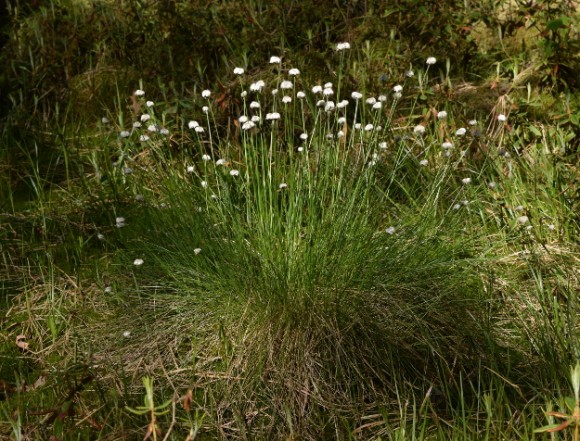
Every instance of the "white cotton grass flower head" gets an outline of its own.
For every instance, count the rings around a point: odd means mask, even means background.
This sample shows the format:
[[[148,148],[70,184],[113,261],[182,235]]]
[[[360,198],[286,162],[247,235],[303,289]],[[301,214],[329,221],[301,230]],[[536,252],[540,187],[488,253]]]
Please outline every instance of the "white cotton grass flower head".
[[[354,90],[351,94],[351,97],[356,100],[358,100],[362,99],[363,96],[362,93],[355,91]]]
[[[102,124],[109,124],[110,122],[110,120],[106,117],[102,117],[101,120]]]
[[[437,61],[435,57],[428,57],[426,60],[426,64],[429,65],[434,65]]]
[[[342,109],[348,106],[349,102],[349,101],[345,99],[337,103],[337,108]]]
[[[346,117],[342,116],[337,119],[337,123],[340,125],[344,124],[346,121]]]
[[[291,97],[287,95],[282,98],[282,103],[284,104],[288,104],[292,102],[292,98]]]
[[[377,101],[375,97],[370,97],[365,100],[366,104],[370,105],[374,105]]]
[[[503,122],[507,121],[507,119],[506,115],[502,114],[500,114],[497,116],[497,120],[501,122]]]
[[[280,64],[281,62],[281,58],[277,56],[271,56],[269,62],[271,64]]]
[[[215,164],[217,165],[215,166],[220,166],[225,165],[226,162],[225,159],[218,159]]]
[[[520,225],[525,225],[529,220],[528,216],[524,215],[519,217],[518,216],[517,220]]]
[[[339,138],[343,138],[345,135],[344,131],[340,130],[339,130],[337,134],[338,139]]]
[[[326,112],[330,112],[334,110],[335,108],[335,103],[332,101],[327,101],[324,106],[324,109]]]
[[[196,121],[192,120],[188,122],[188,128],[190,129],[194,129],[198,127],[199,127],[199,123]]]
[[[273,89],[271,92],[272,96],[274,96],[278,94],[278,89]]]
[[[131,332],[129,331],[124,331],[122,334],[124,338],[128,338],[131,337]]]
[[[424,134],[426,129],[424,125],[418,124],[420,125],[416,125],[413,129],[413,132],[416,134],[420,134],[420,135]]]
[[[144,96],[145,94],[145,92],[143,90],[139,89],[137,89],[134,93],[135,96]]]
[[[120,132],[119,135],[122,138],[126,138],[130,136],[130,132],[125,130],[124,130]]]
[[[256,115],[253,115],[251,118],[251,122],[254,122],[252,123],[257,124],[261,121],[260,116]]]
[[[211,91],[206,89],[207,90],[203,90],[201,94],[202,98],[206,99],[210,98],[211,94]]]
[[[325,96],[328,97],[328,96],[332,96],[334,93],[333,89],[330,87],[325,87],[322,92],[324,97]]]
[[[139,141],[144,142],[146,142],[150,140],[150,137],[149,136],[144,134],[139,137]]]
[[[202,249],[200,248],[195,248],[193,251],[195,255],[199,255],[201,253]]]
[[[451,142],[447,141],[442,144],[442,148],[445,150],[449,150],[449,149],[453,148],[453,144]]]
[[[239,170],[235,169],[231,169],[233,170],[230,170],[229,174],[234,177],[239,176],[240,173]]]
[[[285,183],[283,182],[279,184],[279,189],[282,190],[288,188],[288,185]]]
[[[464,136],[466,133],[466,129],[462,127],[458,129],[457,129],[455,133],[456,136]]]
[[[477,125],[477,120],[475,119],[473,119],[468,122],[468,123],[470,126],[474,126]]]
[[[304,147],[301,146],[297,148],[297,152],[302,153],[304,151]]]
[[[290,70],[289,68],[288,74],[291,76],[296,76],[300,74],[300,70],[296,68],[291,68]]]
[[[368,132],[368,131],[372,131],[374,128],[373,124],[368,123],[370,124],[365,125],[364,130]]]
[[[166,128],[161,128],[159,131],[160,134],[163,135],[167,135],[169,134],[169,130]]]
[[[306,95],[303,91],[299,91],[299,93],[298,91],[296,95],[298,99],[303,99],[307,96]]]
[[[135,128],[141,128],[142,126],[142,124],[138,121],[137,121],[133,123],[132,127]]]
[[[244,130],[246,131],[251,129],[255,127],[255,123],[252,121],[246,121],[246,122],[242,124],[242,130]]]
[[[355,122],[354,127],[356,130],[360,130],[362,126],[362,124],[360,123],[356,123]]]
[[[394,92],[396,93],[393,93],[393,98],[396,100],[398,100],[402,98],[402,93],[398,92]]]
[[[201,158],[204,162],[210,161],[211,160],[211,156],[207,154],[203,154]]]
[[[379,95],[378,100],[380,102],[386,102],[388,98],[387,97],[386,95]]]
[[[126,219],[123,217],[116,217],[115,222],[116,220],[116,226],[117,228],[121,228],[126,226]]]
[[[105,235],[101,233],[98,233],[97,235],[97,239],[101,241],[105,240]]]
[[[203,188],[207,188],[208,184],[207,181],[201,181],[201,187]]]
[[[315,94],[322,93],[323,89],[321,85],[314,85],[311,90],[313,94]]]
[[[466,177],[468,178],[463,178],[462,181],[463,184],[466,185],[470,184],[472,180],[470,179],[472,178]]]
[[[265,119],[268,120],[273,120],[271,121],[279,120],[280,118],[280,113],[276,112],[271,112],[273,113],[267,113]]]
[[[112,293],[113,290],[111,286],[105,286],[104,291],[106,293]]]
[[[235,69],[234,67],[233,73],[236,75],[243,75],[245,71],[244,70],[244,69],[240,67],[236,67]]]
[[[256,101],[252,101],[249,105],[250,109],[259,109],[260,107],[260,103]]]
[[[388,148],[388,143],[384,141],[382,142],[380,142],[378,146],[379,146],[380,149],[384,150]]]
[[[411,78],[415,76],[413,69],[412,71],[411,69],[406,71],[405,75],[407,78]]]
[[[261,92],[262,90],[265,86],[265,82],[262,80],[258,80],[258,81],[251,84],[250,87],[250,91],[255,92]]]
[[[209,107],[207,106],[203,106],[202,108],[202,112],[205,114],[207,114],[209,111]]]
[[[190,165],[186,167],[186,172],[189,173],[194,173],[195,171],[195,167],[192,165]]]
[[[280,84],[280,88],[283,90],[293,89],[293,84],[291,81],[285,80]]]
[[[248,93],[246,90],[244,90],[240,93],[240,97],[244,99],[245,99]]]
[[[204,133],[204,131],[205,131],[203,127],[199,126],[194,129],[196,133]]]
[[[139,266],[143,265],[144,261],[143,259],[139,258],[138,258],[134,260],[133,263],[135,266]]]
[[[351,48],[350,44],[347,42],[341,42],[343,43],[338,43],[336,47],[336,51],[342,51],[347,50]]]
[[[443,110],[438,112],[437,117],[439,120],[446,119],[448,115],[446,111]]]
[[[378,101],[377,102],[373,104],[372,108],[375,110],[380,110],[382,107],[382,102]]]
[[[239,123],[243,124],[244,123],[248,121],[250,119],[245,115],[243,115],[238,118]]]
[[[388,227],[385,231],[385,233],[390,234],[388,235],[392,235],[396,232],[396,228],[393,226]]]
[[[403,89],[403,86],[401,85],[396,85],[393,87],[393,91],[396,93],[401,93]]]
[[[428,164],[428,160],[424,159],[420,161],[419,164],[421,166],[427,166]]]
[[[157,126],[153,124],[152,124],[148,126],[147,129],[150,132],[157,132],[158,130]]]
[[[303,133],[300,135],[300,139],[304,141],[308,139],[308,135],[307,133]]]
[[[142,122],[146,122],[150,120],[151,116],[148,114],[142,114],[140,117],[140,121]]]
[[[146,101],[146,106],[149,108],[153,107],[155,105],[154,102],[149,100],[150,101]]]

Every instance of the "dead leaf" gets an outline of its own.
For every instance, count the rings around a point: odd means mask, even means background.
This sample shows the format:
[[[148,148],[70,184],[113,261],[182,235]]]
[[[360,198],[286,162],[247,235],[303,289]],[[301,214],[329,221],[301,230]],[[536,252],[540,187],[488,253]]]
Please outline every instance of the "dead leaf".
[[[24,335],[18,335],[16,338],[16,345],[20,348],[24,350],[28,350],[29,349],[29,345],[26,341],[26,336]]]

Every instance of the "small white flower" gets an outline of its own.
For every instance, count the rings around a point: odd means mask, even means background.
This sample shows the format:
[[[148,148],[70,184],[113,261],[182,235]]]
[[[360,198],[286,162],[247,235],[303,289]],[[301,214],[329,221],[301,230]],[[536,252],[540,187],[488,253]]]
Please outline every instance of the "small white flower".
[[[265,82],[262,80],[260,80],[256,82],[251,84],[250,87],[250,91],[256,92],[260,92],[265,86]]]
[[[112,292],[112,288],[111,286],[107,286],[104,288],[104,292],[106,293],[110,293]]]
[[[289,75],[292,76],[296,76],[300,74],[300,73],[299,69],[295,68],[291,68],[288,72]]]
[[[380,110],[382,107],[382,102],[378,101],[379,102],[374,103],[372,107],[375,110]]]
[[[385,95],[379,95],[378,100],[380,102],[386,102],[387,100],[387,96]]]
[[[341,51],[345,50],[350,49],[350,44],[347,42],[341,42],[343,43],[338,43],[336,47],[336,51]]]
[[[285,80],[286,81],[282,81],[281,85],[280,83],[280,88],[283,90],[291,89],[293,88],[293,84],[291,81]]]
[[[300,135],[300,139],[302,140],[306,140],[308,139],[308,135],[307,133],[303,133]]]
[[[462,127],[462,128],[457,129],[457,131],[455,133],[456,136],[462,136],[466,134],[466,129]]]
[[[459,210],[461,207],[461,205],[459,204],[454,204],[452,208],[455,210]]]
[[[428,164],[428,160],[424,159],[422,160],[418,163],[422,166],[427,166]]]
[[[243,90],[240,94],[241,98],[245,99],[248,93],[246,90]]]
[[[197,255],[201,253],[202,249],[200,248],[196,248],[193,250],[195,255]]]
[[[396,85],[393,87],[393,91],[396,93],[401,93],[403,89],[403,86],[401,85]]]
[[[356,123],[355,122],[354,127],[356,130],[360,130],[362,126],[362,124],[360,123]]]
[[[142,135],[139,137],[139,141],[143,142],[147,142],[150,139],[148,135]]]
[[[412,70],[408,70],[408,72],[407,70],[405,74],[406,76],[406,77],[410,78],[414,77],[414,71]]]
[[[97,236],[98,240],[102,241],[105,240],[105,236],[101,233],[98,233]]]
[[[218,159],[216,162],[216,166],[220,166],[224,165],[226,161],[223,159]]]
[[[141,266],[144,262],[144,260],[139,258],[138,258],[134,260],[133,264],[136,266]]]
[[[463,178],[462,181],[463,184],[466,185],[471,183],[471,178],[467,177],[469,178]]]
[[[202,108],[202,112],[205,114],[207,114],[209,110],[209,107],[207,106],[203,106]]]
[[[130,133],[131,132],[123,130],[125,131],[121,131],[119,135],[122,138],[126,138],[130,136]]]
[[[497,186],[496,182],[492,181],[488,183],[488,187],[491,189],[495,189]]]
[[[167,135],[169,134],[169,130],[165,128],[161,128],[159,131],[159,133],[163,135]]]
[[[297,148],[297,151],[300,153],[302,153],[304,150],[305,149],[301,146]]]
[[[131,336],[131,332],[129,331],[124,331],[122,335],[124,336],[122,337],[129,338]]]
[[[102,117],[101,122],[104,124],[109,124],[110,122],[110,120],[106,117]]]
[[[138,89],[134,92],[134,95],[139,96],[144,96],[145,94],[144,90]]]
[[[135,195],[135,200],[138,202],[143,202],[145,198],[144,197],[142,194],[139,194]]]
[[[401,99],[402,95],[400,92],[396,92],[393,94],[393,98],[396,100],[397,100]]]
[[[251,117],[251,121],[255,124],[259,123],[260,121],[260,116],[256,115],[254,115]]]
[[[281,58],[277,56],[271,56],[269,62],[271,64],[277,64],[281,63]]]
[[[117,228],[121,228],[125,226],[126,226],[126,221],[124,217],[116,217],[116,226]]]
[[[201,158],[204,162],[210,161],[211,160],[211,156],[207,154],[203,154]]]
[[[238,118],[239,123],[243,124],[243,123],[247,122],[249,118],[245,115],[243,115]]]
[[[324,109],[326,112],[330,112],[334,110],[335,108],[335,103],[333,101],[329,101],[325,103]]]
[[[365,100],[366,104],[370,105],[374,105],[377,101],[375,97],[370,97]]]
[[[207,90],[203,90],[201,94],[202,98],[208,99],[211,95],[211,91],[206,89]]]
[[[133,173],[133,169],[130,167],[127,167],[123,168],[123,174],[128,175],[132,174]]]
[[[437,61],[435,57],[428,57],[426,61],[426,64],[429,65],[434,65],[436,62]]]
[[[196,168],[192,165],[188,165],[186,169],[187,173],[194,173],[195,169]]]
[[[188,125],[189,129],[194,129],[199,126],[199,123],[196,121],[192,121],[194,120],[190,121],[189,120]]]
[[[388,146],[387,142],[382,142],[380,143],[379,144],[379,148],[384,150],[388,148]]]
[[[549,224],[548,227],[549,230],[553,230],[555,229],[555,225],[553,224]]]
[[[454,146],[453,145],[452,143],[447,141],[442,144],[442,148],[446,150],[450,149]]]
[[[198,133],[203,133],[205,131],[203,127],[199,126],[195,127],[195,132]]]
[[[292,102],[292,98],[289,96],[284,96],[282,99],[282,103],[287,104],[288,104]]]
[[[299,93],[298,91],[296,95],[297,97],[297,98],[301,99],[305,98],[306,95],[305,94],[303,91],[299,91]]]
[[[260,103],[256,101],[252,101],[249,106],[252,109],[259,109],[260,107]]]
[[[374,127],[373,124],[367,124],[366,126],[365,124],[364,130],[367,131],[372,131]]]
[[[207,188],[208,184],[207,181],[201,181],[201,184],[202,188]]]
[[[266,116],[266,120],[278,120],[280,119],[280,115],[278,112],[275,112],[271,113],[267,113]]]
[[[252,121],[246,121],[242,126],[242,130],[249,130],[255,127],[255,123]]]
[[[324,84],[324,88],[332,88],[333,86],[332,82],[327,82]]]
[[[337,108],[341,109],[347,107],[349,103],[348,100],[345,99],[337,103]]]
[[[341,125],[345,123],[346,121],[346,117],[339,117],[337,121],[338,124]]]
[[[355,91],[351,93],[351,97],[356,100],[358,100],[362,98],[364,96],[359,92]]]
[[[446,111],[439,111],[437,115],[438,119],[446,119],[448,115]]]
[[[315,85],[312,89],[312,93],[317,94],[317,93],[321,93],[323,90],[322,86],[319,85]]]
[[[345,133],[341,130],[337,133],[337,137],[340,138],[344,137],[345,135]]]
[[[529,220],[528,216],[527,216],[524,215],[517,218],[518,223],[522,225],[526,224]]]
[[[271,92],[272,96],[273,96],[277,95],[278,91],[278,89],[273,89]]]
[[[475,119],[471,119],[473,120],[470,120],[468,124],[471,126],[473,126],[477,125],[477,120]]]
[[[324,96],[332,96],[334,93],[332,88],[324,88],[322,93],[323,93]]]
[[[239,170],[233,169],[231,170],[230,170],[229,174],[234,177],[237,176],[239,176],[240,173]]]
[[[503,122],[507,121],[507,117],[503,114],[499,114],[497,118],[499,120],[497,121]]]
[[[391,226],[389,227],[384,231],[388,234],[391,235],[393,235],[396,231],[395,227]]]
[[[523,211],[524,209],[525,208],[521,205],[519,205],[515,207],[515,210],[518,211]]]
[[[154,106],[154,102],[152,101],[146,101],[146,105],[149,109],[150,108]]]
[[[146,121],[150,120],[151,116],[148,114],[142,114],[140,117],[141,122],[148,122]]]
[[[279,185],[279,189],[282,190],[287,188],[289,186],[285,183],[280,183]]]
[[[234,67],[233,73],[236,75],[243,75],[244,73],[244,69],[240,67],[236,67],[235,69]]]
[[[419,124],[414,127],[413,132],[416,134],[424,134],[426,129],[425,130],[425,126]]]
[[[157,126],[153,124],[152,124],[148,126],[147,129],[150,132],[157,132],[158,130]]]

